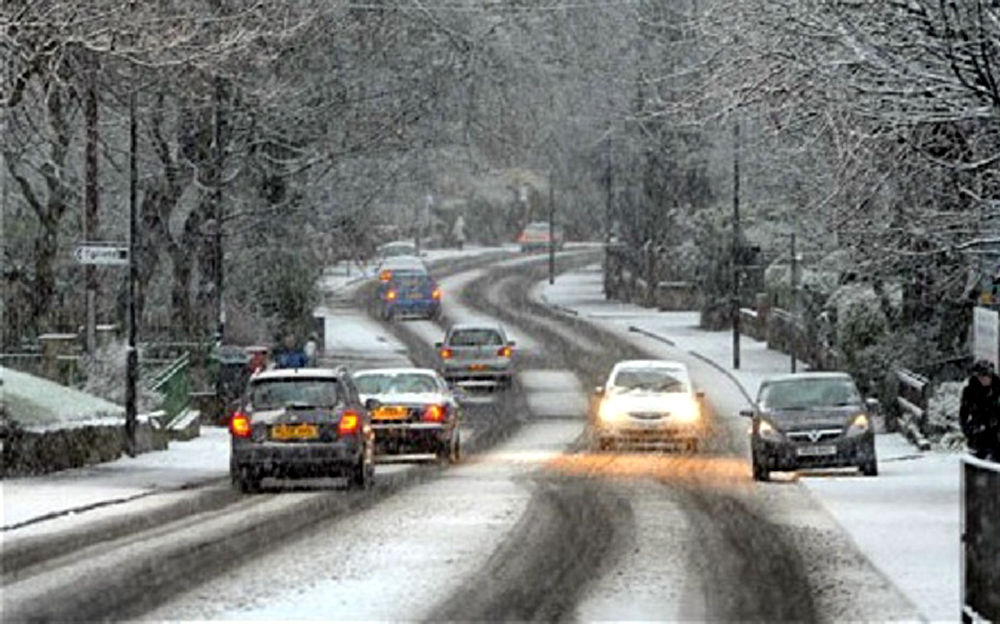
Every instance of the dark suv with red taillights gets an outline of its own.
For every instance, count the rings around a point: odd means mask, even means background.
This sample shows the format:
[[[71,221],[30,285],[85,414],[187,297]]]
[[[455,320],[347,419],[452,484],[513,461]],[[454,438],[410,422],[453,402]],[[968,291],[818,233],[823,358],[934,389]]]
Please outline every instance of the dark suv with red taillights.
[[[343,368],[333,369],[281,369],[258,373],[251,378],[243,405],[230,419],[231,447],[230,471],[233,482],[242,492],[259,491],[263,478],[346,477],[353,487],[370,487],[374,471],[374,437],[368,412],[361,401],[351,375]]]
[[[865,475],[874,476],[878,472],[873,423],[868,404],[862,398],[849,374],[836,372],[813,372],[777,376],[762,382],[754,408],[740,413],[752,419],[751,438],[753,473],[755,480],[767,480],[771,471],[787,471],[810,468],[857,467]]]

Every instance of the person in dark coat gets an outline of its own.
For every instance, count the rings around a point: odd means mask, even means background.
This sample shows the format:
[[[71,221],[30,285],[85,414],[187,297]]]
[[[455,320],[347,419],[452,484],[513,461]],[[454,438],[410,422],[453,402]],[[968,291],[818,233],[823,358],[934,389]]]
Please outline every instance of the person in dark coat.
[[[963,390],[959,418],[961,427],[969,449],[977,457],[1000,461],[1000,378],[989,361],[979,360],[973,365],[968,383]]]

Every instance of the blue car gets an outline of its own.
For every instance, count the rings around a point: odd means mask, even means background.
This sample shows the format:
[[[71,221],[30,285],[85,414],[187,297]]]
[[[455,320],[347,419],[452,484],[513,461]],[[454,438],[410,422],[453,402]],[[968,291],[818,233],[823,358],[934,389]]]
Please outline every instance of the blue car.
[[[423,272],[395,270],[389,279],[380,282],[378,292],[379,315],[387,320],[403,317],[416,317],[434,319],[439,318],[441,306],[441,292],[435,280],[429,275]]]

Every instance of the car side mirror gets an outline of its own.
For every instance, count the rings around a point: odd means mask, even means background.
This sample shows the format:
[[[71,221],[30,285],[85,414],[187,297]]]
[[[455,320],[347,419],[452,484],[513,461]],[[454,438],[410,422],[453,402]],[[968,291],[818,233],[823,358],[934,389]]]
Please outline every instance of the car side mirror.
[[[705,392],[703,391],[697,391],[695,394],[696,398],[700,401],[704,400],[705,396]]]
[[[604,387],[602,386],[596,386],[594,389],[593,394],[596,396],[602,395],[604,392]]]
[[[742,409],[739,413],[740,417],[753,418],[754,414],[754,410],[750,409]]]
[[[878,399],[873,397],[870,397],[865,400],[865,404],[868,409],[873,412],[878,412],[880,407],[880,403]]]
[[[511,347],[515,347],[516,345],[516,341],[514,340],[509,340],[507,344]]]
[[[365,408],[369,411],[373,411],[377,409],[381,406],[381,402],[375,398],[370,398],[365,401]]]
[[[443,346],[443,342],[439,341],[434,343],[434,347],[437,349],[441,349]]]

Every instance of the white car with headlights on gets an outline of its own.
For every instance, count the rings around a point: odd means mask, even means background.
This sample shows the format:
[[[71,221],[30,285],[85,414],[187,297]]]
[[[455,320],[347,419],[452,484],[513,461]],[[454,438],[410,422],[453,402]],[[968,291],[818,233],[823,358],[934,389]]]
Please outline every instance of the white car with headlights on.
[[[616,363],[604,385],[595,389],[592,420],[592,432],[596,443],[601,450],[621,445],[659,448],[665,446],[678,446],[695,452],[705,431],[705,423],[702,413],[700,393],[694,391],[687,368],[680,362],[660,360],[629,360]]]

